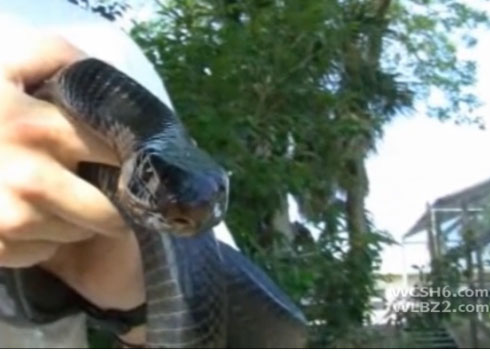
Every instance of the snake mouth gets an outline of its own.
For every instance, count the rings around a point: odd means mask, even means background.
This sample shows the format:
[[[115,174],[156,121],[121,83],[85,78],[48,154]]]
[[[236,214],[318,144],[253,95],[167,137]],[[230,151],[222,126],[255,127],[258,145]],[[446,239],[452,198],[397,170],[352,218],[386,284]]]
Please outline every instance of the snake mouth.
[[[199,206],[179,203],[172,201],[166,201],[157,208],[148,204],[143,204],[128,193],[121,194],[120,200],[127,204],[127,207],[130,211],[129,215],[134,221],[147,228],[160,232],[166,232],[183,237],[192,237],[217,225],[221,220],[221,216],[224,212],[221,205],[217,203],[212,204],[206,203]]]
[[[194,222],[188,217],[173,217],[167,218],[163,216],[147,216],[142,224],[146,227],[151,228],[159,232],[167,232],[176,235],[180,237],[191,237],[196,235],[209,229],[215,225],[213,221],[211,225],[207,224],[200,225]]]

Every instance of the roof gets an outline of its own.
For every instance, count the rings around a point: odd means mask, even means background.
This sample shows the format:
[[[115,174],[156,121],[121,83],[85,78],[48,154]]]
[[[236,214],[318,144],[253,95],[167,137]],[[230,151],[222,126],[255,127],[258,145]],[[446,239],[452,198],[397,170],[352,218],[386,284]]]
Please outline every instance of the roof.
[[[490,197],[490,179],[451,194],[438,198],[431,206],[432,209],[443,210],[459,209],[464,203],[469,209],[478,208],[487,205]],[[404,238],[407,238],[424,230],[428,227],[430,219],[430,213],[426,210],[405,235]],[[460,212],[455,211],[439,212],[438,215],[438,220],[445,221],[456,218],[460,215]]]

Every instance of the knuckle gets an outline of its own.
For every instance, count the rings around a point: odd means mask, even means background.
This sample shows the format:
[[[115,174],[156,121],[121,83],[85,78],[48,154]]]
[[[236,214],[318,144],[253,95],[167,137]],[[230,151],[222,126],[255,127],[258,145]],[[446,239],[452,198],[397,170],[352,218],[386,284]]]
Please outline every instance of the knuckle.
[[[28,216],[21,210],[14,211],[10,211],[12,214],[1,219],[0,224],[0,237],[7,239],[14,239],[26,232],[27,232],[32,228],[36,221],[30,216]]]
[[[24,200],[35,203],[38,202],[42,201],[48,198],[46,191],[46,190],[39,186],[39,182],[27,185],[18,188],[18,192],[19,196],[23,198]]]
[[[36,175],[32,174],[23,174],[21,179],[17,179],[16,184],[13,184],[13,189],[16,194],[22,199],[31,202],[35,202],[40,201],[45,198],[45,192],[40,185],[41,183],[40,178]]]
[[[27,201],[34,201],[46,198],[46,181],[47,183],[45,167],[42,161],[33,157],[20,157],[8,165],[9,173],[2,179],[7,187],[13,194],[15,196]]]
[[[42,120],[34,118],[18,118],[13,120],[9,120],[5,125],[4,131],[3,135],[8,139],[22,145],[36,146],[40,146],[52,144],[56,137],[57,132],[48,118]],[[44,113],[41,108],[35,108],[39,114],[49,116],[49,112]]]
[[[0,208],[2,209],[0,212],[0,239],[13,240],[20,238],[24,238],[35,231],[44,218],[43,213],[29,203],[23,200],[14,192],[4,189],[0,189]]]
[[[41,139],[46,133],[40,125],[37,125],[28,120],[22,119],[17,120],[9,122],[6,127],[6,132],[5,134],[8,138],[21,144],[29,144],[33,142]]]

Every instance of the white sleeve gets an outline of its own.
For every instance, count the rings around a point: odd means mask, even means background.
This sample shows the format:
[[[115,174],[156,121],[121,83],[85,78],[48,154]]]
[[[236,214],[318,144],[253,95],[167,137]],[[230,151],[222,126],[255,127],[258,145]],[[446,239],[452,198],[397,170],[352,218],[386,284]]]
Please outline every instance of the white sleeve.
[[[15,31],[23,27],[31,28],[37,31],[49,32],[61,36],[91,56],[99,58],[112,64],[138,81],[167,104],[171,107],[171,102],[164,86],[150,62],[130,37],[114,24],[102,18],[64,0],[45,0],[41,1],[25,0],[0,0],[0,35],[12,36]]]

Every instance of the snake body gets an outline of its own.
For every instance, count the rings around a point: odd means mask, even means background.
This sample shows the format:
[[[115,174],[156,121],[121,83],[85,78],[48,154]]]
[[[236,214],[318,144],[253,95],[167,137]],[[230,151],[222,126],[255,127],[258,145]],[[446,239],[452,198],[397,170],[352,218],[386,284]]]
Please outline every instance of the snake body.
[[[62,69],[40,89],[38,96],[55,104],[72,119],[98,135],[116,151],[122,167],[85,163],[80,164],[80,175],[101,189],[113,202],[135,233],[142,255],[146,295],[146,346],[178,348],[270,346],[301,346],[304,341],[304,318],[294,304],[257,268],[239,253],[216,240],[210,229],[222,219],[227,207],[228,183],[226,173],[205,153],[198,149],[178,119],[169,108],[135,81],[113,67],[96,59],[85,59]]]

